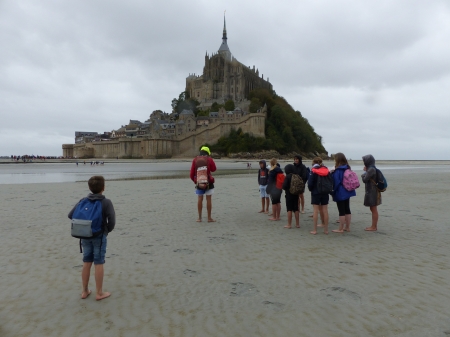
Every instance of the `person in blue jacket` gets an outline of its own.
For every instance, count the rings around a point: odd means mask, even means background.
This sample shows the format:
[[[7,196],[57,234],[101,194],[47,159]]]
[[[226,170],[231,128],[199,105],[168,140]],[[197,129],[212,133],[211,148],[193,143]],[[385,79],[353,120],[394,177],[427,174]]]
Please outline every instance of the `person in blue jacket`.
[[[350,169],[350,166],[344,154],[342,153],[336,153],[334,157],[335,159],[335,170],[331,173],[334,181],[334,188],[333,201],[336,202],[339,213],[339,229],[333,230],[331,232],[337,233],[350,232],[351,215],[350,206],[350,198],[356,195],[356,190],[350,191],[344,188],[343,184],[343,180],[344,172],[348,169]]]

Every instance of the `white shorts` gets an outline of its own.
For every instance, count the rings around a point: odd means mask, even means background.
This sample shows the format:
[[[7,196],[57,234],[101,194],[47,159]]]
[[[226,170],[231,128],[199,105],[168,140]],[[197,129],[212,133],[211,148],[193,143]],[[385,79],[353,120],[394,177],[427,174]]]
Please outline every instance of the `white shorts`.
[[[266,191],[267,187],[267,185],[260,185],[259,187],[260,193],[260,197],[263,198],[269,197],[269,196]]]
[[[214,187],[213,189],[209,189],[205,190],[197,189],[195,191],[196,195],[201,196],[206,195],[208,196],[213,194],[214,192]]]

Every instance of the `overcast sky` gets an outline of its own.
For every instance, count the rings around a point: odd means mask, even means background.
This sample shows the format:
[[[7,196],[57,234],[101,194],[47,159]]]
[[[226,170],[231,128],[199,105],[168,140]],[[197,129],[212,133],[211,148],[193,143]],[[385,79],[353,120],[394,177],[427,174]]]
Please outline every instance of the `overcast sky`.
[[[221,44],[224,9],[226,14],[229,47],[234,56],[244,64],[257,67],[260,73],[269,78],[276,92],[302,113],[321,136],[328,153],[344,152],[348,158],[357,159],[370,152],[378,159],[450,159],[450,0],[359,1],[313,0],[256,1],[232,0],[224,1],[192,0],[188,1],[116,0],[65,1],[55,0],[0,0],[0,155],[23,154],[62,155],[61,143],[74,143],[74,131],[110,131],[128,123],[130,119],[147,120],[152,110],[171,111],[170,103],[185,87],[185,79],[189,73],[202,74],[205,52],[216,52]]]

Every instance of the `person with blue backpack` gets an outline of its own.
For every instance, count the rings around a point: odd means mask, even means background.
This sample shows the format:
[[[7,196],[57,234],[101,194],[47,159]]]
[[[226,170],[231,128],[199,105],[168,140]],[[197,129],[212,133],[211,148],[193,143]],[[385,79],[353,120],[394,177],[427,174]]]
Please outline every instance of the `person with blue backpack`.
[[[344,184],[345,175],[346,171],[351,169],[345,156],[343,153],[337,153],[334,155],[335,163],[335,169],[332,173],[334,184],[333,201],[336,202],[339,214],[339,228],[331,231],[335,233],[339,233],[350,232],[351,215],[350,204],[350,198],[357,195],[355,189],[348,190],[347,184]],[[349,173],[353,173],[352,171]]]
[[[81,298],[86,299],[91,293],[89,286],[90,271],[93,262],[95,267],[96,300],[101,300],[110,296],[111,293],[103,291],[103,285],[104,267],[107,242],[107,235],[115,228],[115,211],[112,202],[103,195],[105,188],[105,180],[103,176],[93,176],[88,180],[88,185],[91,192],[87,197],[80,200],[67,215],[72,221],[72,236],[80,239],[80,251],[83,247],[82,289]]]

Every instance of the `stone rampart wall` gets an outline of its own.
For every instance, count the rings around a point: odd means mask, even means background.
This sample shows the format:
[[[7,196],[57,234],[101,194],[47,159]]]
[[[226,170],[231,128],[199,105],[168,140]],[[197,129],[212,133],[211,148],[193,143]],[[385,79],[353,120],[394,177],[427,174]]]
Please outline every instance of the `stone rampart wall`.
[[[219,121],[209,124],[209,126],[199,126],[196,131],[190,132],[178,139],[153,139],[131,138],[121,138],[117,140],[106,141],[81,144],[63,144],[63,156],[67,157],[88,158],[165,158],[174,156],[177,157],[191,157],[197,155],[200,146],[206,143],[211,145],[216,143],[220,137],[227,135],[233,129],[237,129],[241,128],[244,132],[249,133],[256,137],[265,137],[265,113],[255,113],[244,116],[239,120]]]

